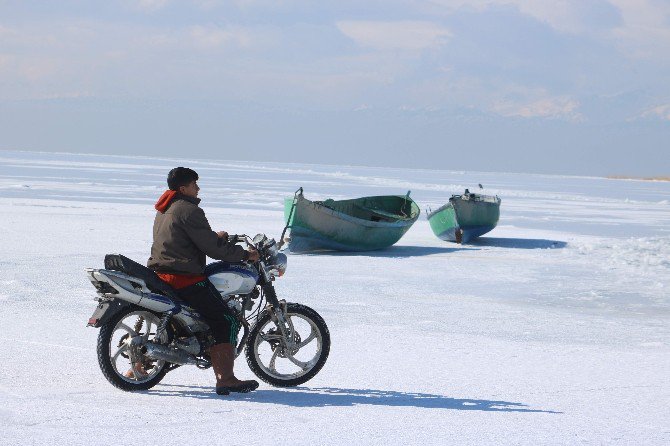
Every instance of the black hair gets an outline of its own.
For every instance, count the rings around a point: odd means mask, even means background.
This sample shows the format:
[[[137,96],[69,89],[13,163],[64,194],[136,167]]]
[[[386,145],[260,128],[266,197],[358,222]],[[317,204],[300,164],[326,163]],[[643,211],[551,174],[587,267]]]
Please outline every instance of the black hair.
[[[178,191],[180,186],[186,186],[193,181],[197,181],[199,178],[197,172],[189,168],[181,167],[176,167],[171,170],[168,174],[167,181],[168,186],[170,190]]]

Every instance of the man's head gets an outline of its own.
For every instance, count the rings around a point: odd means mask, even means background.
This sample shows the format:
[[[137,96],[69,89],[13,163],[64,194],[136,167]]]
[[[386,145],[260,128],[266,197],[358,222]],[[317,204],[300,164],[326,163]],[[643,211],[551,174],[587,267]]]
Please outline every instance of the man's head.
[[[197,184],[197,180],[199,179],[198,175],[194,170],[183,167],[176,167],[169,172],[167,179],[169,189],[176,191],[182,194],[196,198],[199,190],[200,189]]]

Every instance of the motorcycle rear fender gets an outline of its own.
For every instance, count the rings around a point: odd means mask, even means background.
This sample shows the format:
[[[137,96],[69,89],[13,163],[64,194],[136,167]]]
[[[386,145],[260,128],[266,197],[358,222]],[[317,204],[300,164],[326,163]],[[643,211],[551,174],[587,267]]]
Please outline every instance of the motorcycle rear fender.
[[[112,299],[120,300],[146,308],[159,313],[170,311],[176,313],[180,312],[181,306],[167,297],[149,292],[144,281],[135,277],[119,272],[102,269],[87,269],[86,271],[92,284],[99,290],[98,293],[103,299]]]
[[[102,326],[115,315],[132,304],[118,299],[114,299],[110,300],[101,301],[94,311],[88,322],[87,326],[97,328]]]

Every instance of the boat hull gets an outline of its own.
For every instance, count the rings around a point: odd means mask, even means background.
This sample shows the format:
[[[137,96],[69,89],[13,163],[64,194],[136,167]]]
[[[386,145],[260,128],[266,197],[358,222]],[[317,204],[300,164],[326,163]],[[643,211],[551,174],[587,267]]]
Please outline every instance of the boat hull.
[[[299,194],[293,199],[285,199],[285,217],[290,229],[290,240],[287,248],[293,252],[304,252],[326,250],[349,251],[365,251],[382,249],[393,245],[401,238],[418,218],[419,209],[415,202],[408,197],[394,196],[365,197],[352,200],[313,202]],[[390,211],[394,209],[405,212],[406,218],[396,219]],[[288,221],[292,206],[293,213]]]
[[[439,238],[446,241],[461,243],[466,243],[496,228],[499,218],[500,199],[496,197],[486,197],[487,201],[481,200],[481,196],[463,198],[463,196],[453,196],[448,203],[428,215],[429,223],[434,234]]]

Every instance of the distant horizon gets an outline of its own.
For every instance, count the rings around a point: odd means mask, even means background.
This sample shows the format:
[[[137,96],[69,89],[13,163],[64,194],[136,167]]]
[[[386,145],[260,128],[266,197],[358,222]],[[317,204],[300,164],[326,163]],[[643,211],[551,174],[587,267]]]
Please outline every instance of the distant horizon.
[[[208,162],[229,163],[252,163],[286,165],[358,168],[377,169],[405,170],[439,172],[495,173],[504,174],[520,174],[561,177],[594,178],[617,180],[654,181],[670,181],[670,175],[648,176],[637,176],[622,174],[598,175],[552,173],[521,171],[502,171],[455,169],[446,169],[423,167],[413,167],[409,168],[386,165],[353,164],[331,163],[313,163],[294,161],[268,161],[238,158],[222,158],[200,157],[196,158],[184,156],[167,156],[114,153],[95,153],[39,150],[21,150],[0,148],[0,153],[5,152],[62,155],[72,155],[127,158],[171,160],[171,159],[204,163]]]

